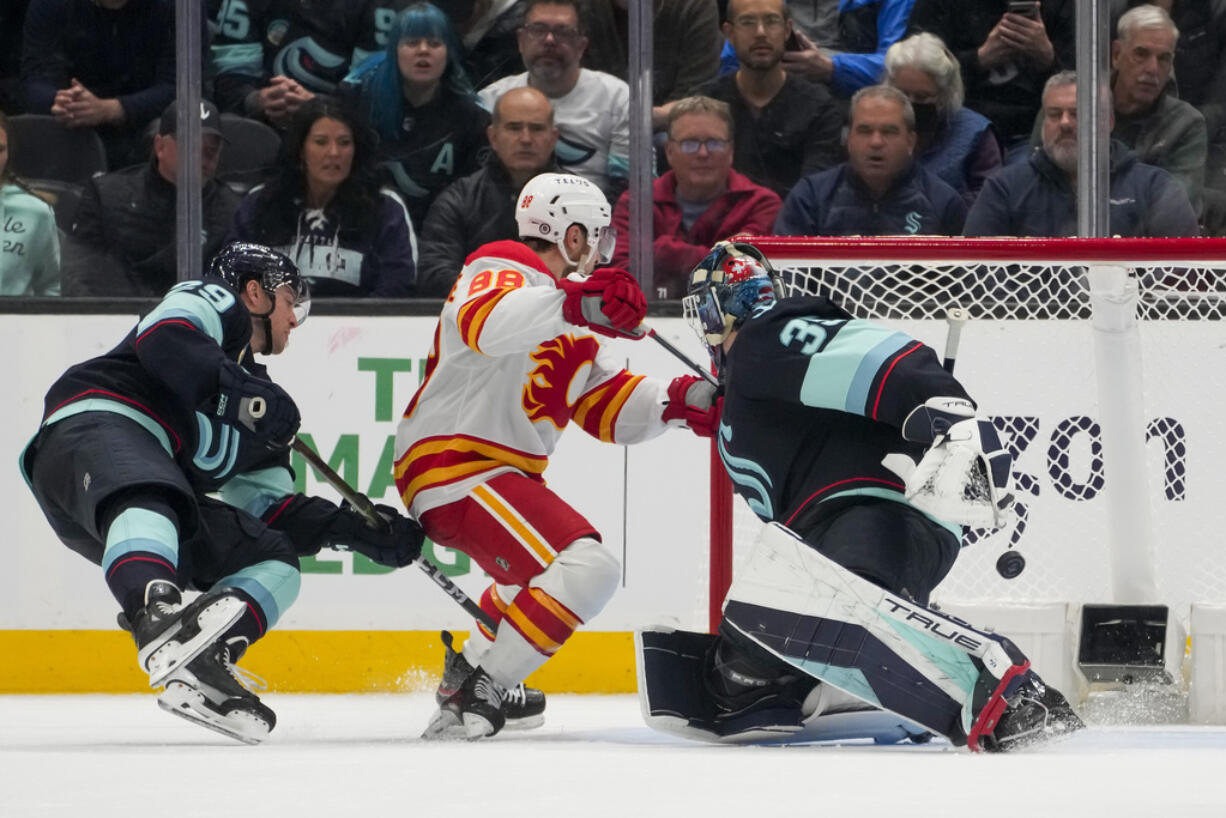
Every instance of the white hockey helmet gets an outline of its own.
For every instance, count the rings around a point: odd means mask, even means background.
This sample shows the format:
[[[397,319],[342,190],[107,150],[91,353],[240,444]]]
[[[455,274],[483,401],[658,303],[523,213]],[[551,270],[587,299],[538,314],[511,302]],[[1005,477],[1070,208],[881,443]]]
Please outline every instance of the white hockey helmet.
[[[610,226],[612,209],[601,189],[585,178],[576,175],[557,173],[543,173],[534,177],[526,183],[521,192],[516,207],[516,220],[520,236],[524,238],[537,238],[557,245],[567,263],[590,268],[594,256],[598,256],[601,263],[607,263],[611,260],[616,240],[615,230]],[[590,251],[584,259],[572,260],[565,249],[564,240],[566,231],[571,224],[578,224],[585,228]]]

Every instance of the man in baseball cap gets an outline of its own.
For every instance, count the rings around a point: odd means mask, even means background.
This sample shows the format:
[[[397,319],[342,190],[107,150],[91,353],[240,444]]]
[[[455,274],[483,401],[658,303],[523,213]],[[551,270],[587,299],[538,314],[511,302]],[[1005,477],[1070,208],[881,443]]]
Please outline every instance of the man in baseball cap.
[[[65,247],[62,265],[62,292],[78,295],[127,295],[160,296],[177,281],[176,223],[178,158],[177,153],[177,103],[171,102],[158,119],[149,162],[94,177],[87,184]],[[201,197],[203,224],[204,267],[219,248],[239,200],[238,194],[214,179],[223,146],[220,115],[213,102],[199,102],[201,135]]]

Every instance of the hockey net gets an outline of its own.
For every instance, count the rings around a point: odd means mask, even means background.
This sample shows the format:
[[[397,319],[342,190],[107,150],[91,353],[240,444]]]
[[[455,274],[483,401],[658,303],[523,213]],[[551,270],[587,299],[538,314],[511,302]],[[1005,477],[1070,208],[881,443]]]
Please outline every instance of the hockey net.
[[[1226,250],[1226,241],[1205,239],[900,239],[753,239],[782,274],[789,294],[829,295],[855,316],[895,326],[944,353],[949,309],[957,305],[970,312],[958,350],[956,374],[999,429],[1014,458],[1015,513],[1004,529],[968,531],[960,559],[933,598],[943,602],[990,604],[1025,602],[1157,602],[1184,611],[1190,603],[1226,601],[1226,561],[1221,558],[1226,436],[1219,428],[1220,409],[1226,402]],[[751,548],[762,525],[743,502],[731,499],[729,482],[718,475],[712,482],[712,561],[708,611],[714,622],[732,575]],[[1138,462],[1113,452],[1103,431],[1104,408],[1114,430],[1126,422],[1125,440],[1137,440]],[[996,570],[997,558],[1013,548],[1028,561],[1021,575],[1007,581]],[[1159,599],[1120,599],[1152,594]]]

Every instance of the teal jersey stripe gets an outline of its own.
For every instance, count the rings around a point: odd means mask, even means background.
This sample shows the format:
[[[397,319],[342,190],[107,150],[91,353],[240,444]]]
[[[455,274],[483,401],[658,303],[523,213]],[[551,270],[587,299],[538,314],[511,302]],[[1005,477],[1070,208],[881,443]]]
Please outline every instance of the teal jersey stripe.
[[[914,340],[903,333],[863,321],[851,321],[844,326],[824,349],[812,356],[801,389],[801,402],[812,407],[840,411],[865,416],[871,385],[876,374],[886,360]]]
[[[261,43],[217,44],[210,48],[210,55],[211,61],[218,74],[237,74],[254,77],[260,77],[263,72],[263,48]]]
[[[138,335],[146,331],[155,324],[166,319],[181,318],[187,321],[214,340],[218,345],[222,344],[224,333],[220,315],[208,301],[191,292],[171,292],[138,324],[137,331]]]
[[[60,409],[47,418],[42,425],[46,426],[75,415],[90,411],[103,411],[118,414],[133,420],[155,437],[169,456],[173,457],[173,449],[166,431],[154,420],[133,407],[116,401],[95,398],[76,401]]]
[[[178,532],[173,522],[161,514],[142,508],[129,508],[118,515],[108,529],[105,549],[102,562],[104,573],[109,571],[116,562],[127,555],[136,552],[152,553],[165,559],[173,566],[178,567]]]
[[[279,466],[238,475],[225,483],[219,490],[219,495],[222,501],[258,517],[262,516],[273,504],[294,493],[293,478],[286,468]]]
[[[245,568],[218,581],[215,588],[233,588],[242,591],[255,599],[267,618],[266,628],[271,629],[297,598],[301,583],[301,576],[296,568],[280,561],[268,560]]]

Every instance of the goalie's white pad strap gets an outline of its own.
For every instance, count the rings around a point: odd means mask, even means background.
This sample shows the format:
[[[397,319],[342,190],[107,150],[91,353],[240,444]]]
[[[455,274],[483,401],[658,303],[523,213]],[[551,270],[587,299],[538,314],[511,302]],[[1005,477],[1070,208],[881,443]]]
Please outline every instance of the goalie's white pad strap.
[[[965,730],[971,729],[971,700],[980,669],[970,658],[975,657],[997,677],[1014,664],[996,641],[975,629],[895,595],[855,575],[817,552],[792,532],[775,522],[765,526],[746,564],[737,573],[724,605],[734,601],[862,627],[954,701],[963,703]],[[783,660],[878,707],[882,707],[861,669],[851,670],[808,662],[784,655],[758,642]]]

